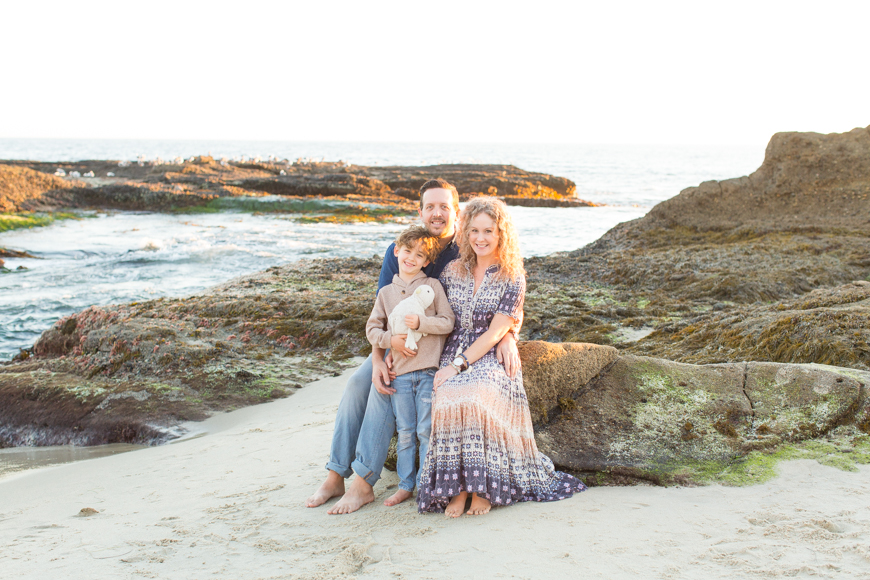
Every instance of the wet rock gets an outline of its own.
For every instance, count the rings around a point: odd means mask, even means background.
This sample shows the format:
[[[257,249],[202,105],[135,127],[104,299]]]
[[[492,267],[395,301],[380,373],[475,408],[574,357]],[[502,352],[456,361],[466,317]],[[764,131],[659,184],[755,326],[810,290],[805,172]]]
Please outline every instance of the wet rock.
[[[31,254],[25,251],[12,250],[7,248],[0,247],[0,257],[29,258],[38,259],[38,257]]]
[[[557,344],[540,341],[528,341],[518,343],[522,363],[523,383],[529,400],[533,423],[545,422],[561,407],[573,407],[572,397],[576,391],[584,386],[618,358],[618,350],[612,347],[589,344],[565,343]]]
[[[512,196],[500,197],[508,205],[531,207],[547,207],[554,208],[577,207],[595,207],[604,204],[599,204],[589,201],[577,199],[562,199],[540,198],[528,198]]]
[[[261,191],[274,195],[297,196],[323,196],[330,197],[337,196],[344,197],[348,195],[379,196],[384,196],[392,194],[392,189],[379,180],[368,177],[347,174],[303,175],[290,174],[266,180],[260,179],[243,181],[239,186],[255,191]],[[419,199],[418,195],[413,199]]]
[[[590,478],[591,483],[602,483],[647,481],[656,484],[705,482],[754,451],[776,449],[780,444],[816,438],[840,425],[861,423],[860,409],[864,388],[859,380],[842,375],[844,370],[783,364],[736,363],[698,366],[630,355],[621,357],[604,373],[574,395],[575,405],[535,431],[538,445],[558,466]]]

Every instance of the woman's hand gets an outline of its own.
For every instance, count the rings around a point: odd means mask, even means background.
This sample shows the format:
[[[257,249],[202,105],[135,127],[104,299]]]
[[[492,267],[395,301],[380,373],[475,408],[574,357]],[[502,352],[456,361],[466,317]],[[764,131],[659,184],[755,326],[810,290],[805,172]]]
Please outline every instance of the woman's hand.
[[[419,327],[419,316],[414,314],[406,315],[404,320],[409,329],[413,330],[417,330]]]
[[[518,370],[520,369],[521,363],[517,346],[517,342],[509,331],[499,343],[496,350],[496,354],[498,362],[502,363],[505,369],[506,374],[512,379],[516,377]]]
[[[445,382],[450,378],[457,375],[458,371],[452,366],[446,366],[436,372],[433,383],[433,391],[437,390],[438,387]]]

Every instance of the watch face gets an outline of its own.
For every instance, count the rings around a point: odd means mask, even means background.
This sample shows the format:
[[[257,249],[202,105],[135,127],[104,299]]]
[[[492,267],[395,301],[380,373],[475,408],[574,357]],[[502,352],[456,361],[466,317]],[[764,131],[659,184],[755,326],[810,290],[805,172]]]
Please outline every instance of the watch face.
[[[453,359],[453,364],[461,368],[464,362],[464,361],[461,357],[457,357]]]

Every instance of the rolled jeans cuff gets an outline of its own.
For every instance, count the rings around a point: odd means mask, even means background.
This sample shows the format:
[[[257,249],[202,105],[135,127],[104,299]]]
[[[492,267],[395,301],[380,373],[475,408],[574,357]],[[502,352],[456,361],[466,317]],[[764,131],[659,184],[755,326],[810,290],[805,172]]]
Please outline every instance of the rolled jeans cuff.
[[[348,478],[353,473],[353,469],[343,466],[337,464],[330,461],[326,465],[326,469],[335,472],[344,478]]]
[[[374,487],[375,483],[380,479],[379,474],[375,474],[373,470],[372,470],[357,459],[353,462],[352,467],[353,471],[370,485]]]

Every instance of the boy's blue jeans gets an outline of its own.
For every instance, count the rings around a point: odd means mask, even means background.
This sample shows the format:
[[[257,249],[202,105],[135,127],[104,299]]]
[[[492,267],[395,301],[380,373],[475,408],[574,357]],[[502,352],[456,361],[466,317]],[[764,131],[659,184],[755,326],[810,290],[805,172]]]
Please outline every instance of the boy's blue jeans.
[[[424,369],[407,373],[396,377],[390,384],[397,392],[391,395],[383,395],[371,388],[357,444],[356,460],[352,464],[353,471],[373,486],[380,477],[394,428],[398,432],[397,455],[397,473],[400,479],[399,488],[412,492],[417,484],[418,474],[416,456],[418,439],[420,443],[420,454],[421,462],[426,458],[431,430],[431,403],[435,369]]]

